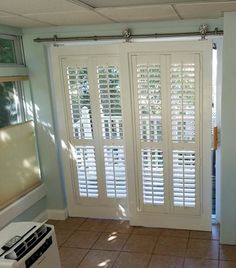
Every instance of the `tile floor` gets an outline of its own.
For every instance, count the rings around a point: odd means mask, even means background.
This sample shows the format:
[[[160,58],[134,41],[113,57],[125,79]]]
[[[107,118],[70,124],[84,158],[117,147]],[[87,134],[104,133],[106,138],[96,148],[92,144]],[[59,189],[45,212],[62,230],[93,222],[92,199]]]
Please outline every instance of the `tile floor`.
[[[175,230],[156,228],[131,227],[127,221],[104,220],[97,219],[75,218],[70,218],[64,221],[47,221],[55,226],[57,239],[63,268],[105,268],[109,267],[118,268],[214,268],[236,268],[236,246],[219,245],[219,229],[217,225],[213,225],[212,232],[206,232],[182,230]]]

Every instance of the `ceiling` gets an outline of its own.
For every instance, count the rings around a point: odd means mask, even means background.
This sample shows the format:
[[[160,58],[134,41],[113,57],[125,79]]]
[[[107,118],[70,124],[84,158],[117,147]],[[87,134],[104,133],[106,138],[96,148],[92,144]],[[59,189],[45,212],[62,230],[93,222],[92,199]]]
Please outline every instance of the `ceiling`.
[[[26,27],[40,27],[53,26],[76,25],[85,25],[128,22],[155,21],[172,20],[179,20],[201,18],[217,18],[223,16],[223,12],[230,11],[236,11],[236,0],[228,1],[215,1],[209,0],[205,1],[187,0],[0,0],[0,24],[25,28]]]

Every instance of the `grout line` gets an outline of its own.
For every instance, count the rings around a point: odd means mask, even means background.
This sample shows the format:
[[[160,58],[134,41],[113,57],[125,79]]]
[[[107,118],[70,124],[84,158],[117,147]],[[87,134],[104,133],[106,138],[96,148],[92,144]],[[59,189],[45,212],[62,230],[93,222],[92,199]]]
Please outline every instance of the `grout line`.
[[[184,259],[183,262],[183,266],[182,267],[184,268],[185,264],[186,256],[187,251],[189,247],[190,239],[191,230],[189,230],[189,234],[187,238],[188,239],[187,242],[184,257],[183,255]]]

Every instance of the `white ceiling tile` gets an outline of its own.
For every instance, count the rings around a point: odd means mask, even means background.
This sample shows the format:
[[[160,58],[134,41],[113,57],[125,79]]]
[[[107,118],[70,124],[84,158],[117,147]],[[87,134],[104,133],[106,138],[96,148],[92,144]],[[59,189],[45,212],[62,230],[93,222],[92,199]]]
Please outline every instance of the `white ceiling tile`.
[[[98,8],[97,11],[114,20],[120,22],[142,21],[167,20],[178,19],[178,17],[171,6],[167,5],[158,5],[153,6],[145,6],[127,7],[105,8]]]
[[[30,18],[35,19],[56,25],[75,25],[96,24],[102,24],[111,22],[107,19],[101,16],[100,15],[88,10],[89,11],[79,12],[68,12],[50,13],[32,14],[24,15]]]
[[[85,9],[84,8],[74,4],[65,0],[0,0],[0,11],[5,11],[17,14],[21,14],[22,15],[27,14],[38,13],[51,12],[72,11],[82,11]]]
[[[9,14],[4,12],[0,11],[0,16],[9,16]]]
[[[26,28],[27,27],[36,27],[51,26],[47,23],[44,23],[36,21],[33,21],[33,20],[18,16],[0,16],[0,24],[10,26]]]
[[[183,19],[198,18],[215,18],[223,16],[223,12],[232,11],[236,11],[236,1],[227,1],[227,2],[207,3],[184,4],[176,4],[175,6],[180,15]]]

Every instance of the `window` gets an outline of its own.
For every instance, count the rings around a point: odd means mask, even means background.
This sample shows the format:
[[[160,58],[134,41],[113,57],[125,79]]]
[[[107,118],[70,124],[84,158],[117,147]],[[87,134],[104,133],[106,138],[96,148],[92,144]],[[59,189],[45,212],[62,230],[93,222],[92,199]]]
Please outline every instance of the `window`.
[[[20,37],[16,36],[4,35],[0,35],[0,128],[10,125],[19,123],[24,122],[26,118],[25,113],[25,101],[23,85],[21,81],[29,78],[26,76],[22,76],[21,71],[20,75],[17,75],[17,69],[19,66],[22,72],[23,53],[21,44]],[[14,71],[10,68],[13,63],[14,67]],[[4,76],[1,76],[1,73],[4,73]]]
[[[19,36],[1,35],[0,36],[0,64],[23,64],[23,53],[21,44],[21,40]]]
[[[24,105],[24,96],[22,88],[20,82],[15,82],[9,81],[11,82],[4,82],[0,83],[0,128],[10,125],[22,122],[25,120]]]

